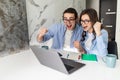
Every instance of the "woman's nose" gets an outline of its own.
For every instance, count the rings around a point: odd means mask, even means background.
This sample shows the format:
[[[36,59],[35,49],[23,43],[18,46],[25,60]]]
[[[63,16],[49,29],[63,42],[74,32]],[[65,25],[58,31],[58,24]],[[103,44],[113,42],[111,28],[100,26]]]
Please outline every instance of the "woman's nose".
[[[83,23],[82,25],[83,27],[87,25]]]

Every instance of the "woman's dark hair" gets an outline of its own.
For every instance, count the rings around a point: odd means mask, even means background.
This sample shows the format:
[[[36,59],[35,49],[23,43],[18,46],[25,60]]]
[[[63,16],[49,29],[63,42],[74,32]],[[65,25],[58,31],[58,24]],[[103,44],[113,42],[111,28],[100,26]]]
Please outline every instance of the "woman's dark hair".
[[[73,13],[75,15],[75,19],[76,19],[78,18],[78,14],[76,10],[73,8],[68,8],[63,12],[63,16],[64,18],[64,14],[67,13]]]
[[[83,10],[80,15],[79,23],[82,24],[80,23],[81,21],[81,17],[86,14],[89,16],[91,23],[92,21],[92,27],[98,20],[98,16],[96,10],[91,8],[89,8],[84,10]],[[82,41],[86,40],[85,39],[86,33],[86,31],[83,31],[82,36],[81,42]],[[93,40],[95,40],[96,36],[95,37],[96,34],[93,28],[93,32],[94,38]],[[101,30],[103,27],[104,26],[101,26]]]

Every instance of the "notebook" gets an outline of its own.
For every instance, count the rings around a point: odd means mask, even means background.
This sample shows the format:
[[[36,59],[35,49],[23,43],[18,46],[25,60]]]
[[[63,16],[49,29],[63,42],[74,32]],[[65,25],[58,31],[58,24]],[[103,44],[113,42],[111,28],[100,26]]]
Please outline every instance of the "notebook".
[[[82,54],[82,60],[95,61],[97,61],[97,56],[94,54]]]

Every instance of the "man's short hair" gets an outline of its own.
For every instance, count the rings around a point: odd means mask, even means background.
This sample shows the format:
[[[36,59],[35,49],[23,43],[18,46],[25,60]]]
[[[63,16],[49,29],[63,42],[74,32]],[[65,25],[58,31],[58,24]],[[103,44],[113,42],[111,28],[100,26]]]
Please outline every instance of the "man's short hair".
[[[63,12],[63,16],[64,18],[64,14],[67,13],[73,13],[75,15],[75,19],[76,19],[78,18],[78,14],[76,10],[73,8],[68,8]]]

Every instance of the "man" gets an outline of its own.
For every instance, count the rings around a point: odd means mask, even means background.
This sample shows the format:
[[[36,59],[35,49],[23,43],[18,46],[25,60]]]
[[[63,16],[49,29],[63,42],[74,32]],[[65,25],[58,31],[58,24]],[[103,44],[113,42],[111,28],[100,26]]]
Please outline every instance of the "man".
[[[44,28],[40,30],[39,35],[38,33],[37,39],[39,42],[43,41],[43,42],[48,40],[52,38],[53,38],[53,41],[52,48],[57,49],[70,48],[74,48],[74,41],[79,41],[81,40],[81,36],[83,29],[82,31],[82,27],[77,24],[78,15],[76,10],[73,8],[70,8],[66,9],[63,13],[63,19],[64,25],[63,23],[57,24],[52,25],[49,29]]]

